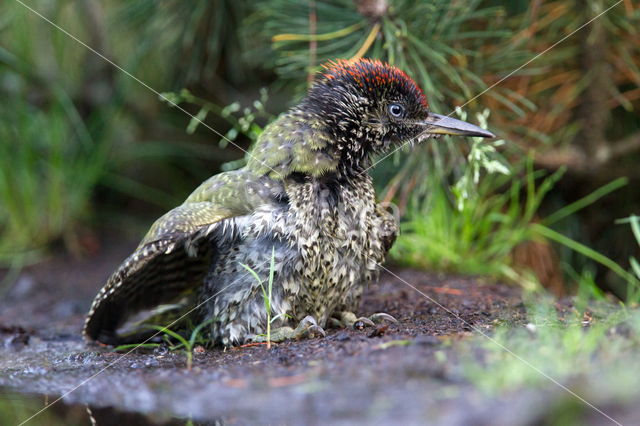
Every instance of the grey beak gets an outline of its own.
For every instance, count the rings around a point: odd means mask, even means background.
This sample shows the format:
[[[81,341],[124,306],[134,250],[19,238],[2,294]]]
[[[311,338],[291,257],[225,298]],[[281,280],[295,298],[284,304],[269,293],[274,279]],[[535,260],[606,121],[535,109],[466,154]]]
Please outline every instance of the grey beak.
[[[427,127],[426,134],[443,134],[448,135],[471,136],[490,138],[495,138],[494,134],[490,132],[472,124],[445,116],[433,113],[429,113],[428,118],[422,123]]]

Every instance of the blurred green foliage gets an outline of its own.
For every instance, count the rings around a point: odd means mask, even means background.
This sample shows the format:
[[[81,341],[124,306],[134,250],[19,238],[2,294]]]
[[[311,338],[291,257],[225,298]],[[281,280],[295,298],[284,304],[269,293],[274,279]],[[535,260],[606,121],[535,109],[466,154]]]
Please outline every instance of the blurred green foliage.
[[[431,191],[428,197],[414,199],[407,212],[406,222],[402,226],[403,235],[391,251],[392,256],[403,264],[451,272],[488,276],[514,281],[531,290],[540,284],[551,284],[544,282],[543,271],[530,270],[531,264],[523,264],[514,258],[519,247],[528,242],[552,241],[573,251],[607,268],[624,281],[628,290],[627,301],[639,301],[640,279],[604,255],[552,229],[555,223],[594,203],[627,183],[626,179],[620,178],[603,186],[587,196],[567,205],[543,218],[536,218],[543,201],[564,173],[564,169],[547,176],[543,171],[534,171],[531,158],[518,173],[524,175],[525,179],[513,179],[512,175],[504,173],[487,175],[479,182],[474,195],[454,200],[444,187]],[[478,164],[490,164],[494,160],[469,158],[470,171]],[[576,279],[577,287],[594,284]]]
[[[640,105],[640,8],[627,0],[558,45],[553,45],[610,6],[605,0],[495,1],[328,0],[324,1],[263,0],[249,1],[47,0],[29,5],[142,81],[146,88],[16,2],[0,3],[0,157],[0,263],[11,264],[16,254],[45,249],[60,239],[72,251],[83,251],[79,230],[96,228],[95,222],[116,222],[130,214],[129,204],[166,209],[178,203],[198,182],[221,169],[239,167],[243,161],[243,153],[206,129],[212,127],[246,149],[266,122],[297,100],[325,60],[358,56],[379,58],[401,67],[424,88],[434,112],[447,113],[460,104],[472,114],[491,110],[488,126],[508,142],[502,145],[468,144],[449,138],[429,141],[408,154],[402,150],[381,162],[373,173],[385,199],[396,201],[407,215],[396,253],[404,263],[482,274],[512,268],[513,249],[530,240],[555,241],[599,263],[611,256],[624,265],[639,252],[630,231],[623,235],[595,231],[639,209],[637,161],[640,133],[637,110]],[[594,213],[595,199],[580,206],[587,219],[571,214],[543,235],[533,226],[552,211],[561,211],[621,175],[630,178],[626,200],[606,214]],[[568,168],[563,181],[547,194],[529,191],[531,179],[539,179],[537,169],[557,170]],[[607,274],[593,269],[593,263],[580,264],[560,251],[572,263],[563,268],[569,278],[601,281]],[[156,92],[168,94],[207,126],[160,102]],[[498,150],[514,172],[510,177],[484,175],[506,164],[495,160]],[[259,87],[270,87],[270,98],[258,95]],[[553,48],[513,74],[514,70],[553,46]],[[590,245],[601,251],[602,259],[587,250]],[[533,157],[533,169],[525,167],[527,157]]]
[[[174,89],[196,86],[203,92],[219,84],[218,78],[238,84],[246,84],[248,80],[252,80],[251,71],[242,54],[246,49],[246,40],[240,32],[242,22],[250,11],[257,6],[244,0],[195,0],[191,1],[171,0],[160,2],[153,0],[121,0],[114,5],[113,24],[135,33],[136,47],[136,56],[149,59],[151,65],[162,63],[167,65],[163,70],[169,78]]]
[[[0,106],[0,113],[5,119],[0,122],[0,138],[4,143],[0,144],[0,202],[4,207],[0,212],[0,223],[2,227],[0,253],[42,247],[59,236],[72,238],[75,226],[83,219],[90,215],[90,197],[104,171],[107,161],[107,145],[103,140],[95,141],[73,104],[61,89],[52,95],[45,110],[36,108],[18,96],[10,98]]]
[[[92,106],[92,97],[113,98],[113,94],[103,92],[109,88],[94,87],[81,104],[77,95],[87,89],[86,77],[82,72],[86,51],[82,46],[74,45],[62,34],[53,34],[43,21],[18,5],[2,3],[3,22],[0,26],[0,38],[3,42],[0,51],[0,89],[3,99],[0,109],[0,202],[3,207],[0,211],[0,261],[7,262],[14,254],[44,247],[53,240],[63,237],[72,249],[75,245],[75,225],[91,216],[90,197],[107,167],[114,118],[114,102]],[[61,15],[61,9],[51,8]]]
[[[0,94],[4,100],[0,109],[0,263],[10,264],[30,258],[34,251],[45,249],[53,242],[62,240],[67,248],[79,254],[85,249],[79,235],[80,231],[92,227],[97,217],[117,217],[128,212],[118,212],[112,195],[104,204],[96,198],[98,188],[104,187],[166,209],[178,203],[193,185],[193,172],[199,179],[212,171],[197,164],[200,159],[210,159],[216,154],[202,144],[187,143],[181,127],[188,117],[171,117],[167,120],[159,120],[165,113],[155,94],[109,64],[103,59],[16,2],[3,2],[0,7]],[[175,79],[170,52],[180,33],[169,34],[154,30],[166,19],[158,17],[154,24],[137,27],[135,18],[151,19],[151,15],[135,2],[113,1],[109,2],[58,0],[31,5],[40,13],[153,88],[165,87]],[[158,167],[168,172],[166,180],[151,178]],[[233,153],[221,160],[237,158]],[[152,181],[166,183],[154,187]]]
[[[557,173],[543,179],[541,183],[535,182],[541,179],[540,174],[529,170],[526,181],[515,179],[510,175],[493,174],[482,179],[477,188],[477,193],[460,205],[444,187],[434,189],[427,197],[414,199],[408,208],[406,220],[402,227],[403,237],[399,239],[391,252],[395,259],[415,266],[433,268],[439,270],[514,279],[519,276],[511,267],[512,253],[516,246],[533,238],[531,227],[533,218],[545,196],[562,174]],[[527,184],[531,186],[528,190],[522,186]],[[499,192],[499,188],[507,188]]]
[[[0,389],[0,422],[5,425],[10,425],[18,424],[31,416],[36,412],[44,407],[46,400],[41,396],[36,396],[14,393],[10,393]],[[89,420],[84,407],[75,407],[67,412],[62,414],[49,410],[45,411],[30,423],[36,426],[56,426],[84,424]]]
[[[509,324],[498,327],[489,339],[480,336],[453,344],[463,356],[459,374],[469,381],[485,395],[506,396],[524,387],[534,394],[536,389],[554,393],[558,392],[553,404],[540,411],[541,418],[538,422],[544,424],[583,424],[594,413],[591,408],[576,399],[576,394],[600,408],[613,406],[636,398],[640,391],[637,380],[628,373],[639,366],[636,354],[640,344],[640,319],[638,312],[606,302],[591,303],[589,308],[579,307],[559,313],[554,301],[539,295],[529,295],[529,300],[525,302],[528,322],[526,326]],[[558,389],[557,382],[567,387],[576,393],[571,395]],[[605,410],[607,414],[617,417],[614,411]]]

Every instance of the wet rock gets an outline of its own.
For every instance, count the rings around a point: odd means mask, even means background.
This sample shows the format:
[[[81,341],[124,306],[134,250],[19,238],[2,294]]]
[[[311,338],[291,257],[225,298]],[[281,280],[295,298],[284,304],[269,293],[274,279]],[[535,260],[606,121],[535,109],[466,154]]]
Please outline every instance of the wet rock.
[[[371,338],[376,337],[380,337],[382,336],[388,331],[389,327],[388,325],[381,325],[376,327],[369,333],[368,333],[367,337]]]
[[[36,286],[35,279],[31,275],[27,274],[22,274],[17,280],[11,289],[8,295],[12,298],[20,299],[24,298],[29,295],[33,291]]]
[[[0,338],[2,342],[3,348],[14,351],[18,351],[22,349],[29,344],[30,340],[30,336],[28,332],[21,327],[11,326],[8,327],[0,326]]]
[[[150,358],[144,361],[144,365],[147,367],[158,367],[160,366],[160,362],[156,359],[154,358]]]
[[[335,336],[335,340],[343,342],[343,341],[347,341],[351,339],[351,337],[348,333],[343,331],[344,332],[340,332]]]

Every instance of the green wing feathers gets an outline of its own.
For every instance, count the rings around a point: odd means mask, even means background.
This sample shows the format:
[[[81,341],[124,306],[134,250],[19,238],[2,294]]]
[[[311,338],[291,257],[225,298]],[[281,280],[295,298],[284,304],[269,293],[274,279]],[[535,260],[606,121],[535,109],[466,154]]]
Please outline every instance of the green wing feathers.
[[[311,115],[297,110],[293,110],[283,115],[276,121],[268,125],[260,136],[248,159],[248,168],[259,175],[267,175],[273,179],[280,180],[295,172],[307,173],[313,176],[319,176],[337,168],[340,156],[332,147],[327,135],[319,126],[319,121]]]

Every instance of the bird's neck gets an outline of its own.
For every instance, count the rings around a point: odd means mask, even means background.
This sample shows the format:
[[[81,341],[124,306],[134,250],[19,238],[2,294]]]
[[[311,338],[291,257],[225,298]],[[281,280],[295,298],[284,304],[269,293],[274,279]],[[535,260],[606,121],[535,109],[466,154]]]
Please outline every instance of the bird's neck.
[[[338,124],[307,110],[298,107],[283,115],[266,127],[249,156],[248,167],[258,175],[267,175],[273,179],[282,180],[293,174],[300,174],[315,178],[331,176],[341,179],[355,179],[367,169],[371,162],[365,148],[367,141],[355,133],[341,131]]]

